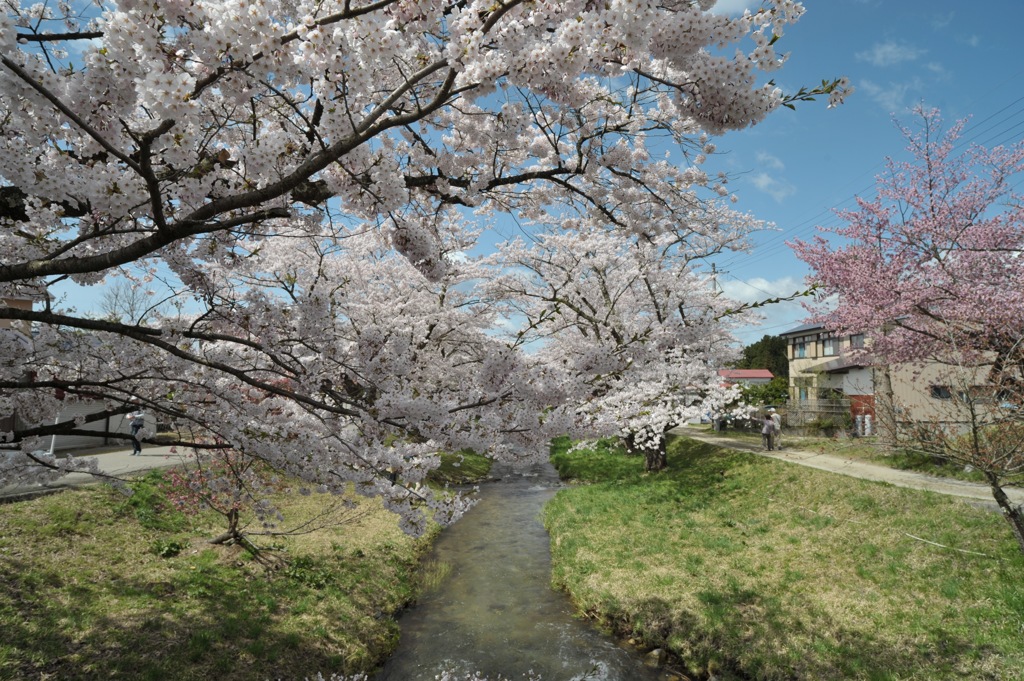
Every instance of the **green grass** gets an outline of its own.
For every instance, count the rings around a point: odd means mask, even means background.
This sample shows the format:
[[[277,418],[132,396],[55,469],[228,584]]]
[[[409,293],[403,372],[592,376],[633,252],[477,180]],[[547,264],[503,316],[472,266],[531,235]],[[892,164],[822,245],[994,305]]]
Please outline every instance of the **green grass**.
[[[212,546],[205,540],[223,531],[219,515],[183,516],[166,503],[157,486],[158,472],[137,482],[131,498],[106,487],[90,487],[0,507],[0,679],[286,679],[372,670],[393,649],[399,637],[394,615],[416,596],[420,583],[419,558],[431,539],[414,540],[398,531],[396,519],[376,501],[353,496],[352,506],[332,505],[333,497],[285,495],[277,500],[291,524],[313,517],[328,509],[332,515],[322,528],[309,534],[274,538],[270,570],[238,546]],[[475,474],[484,464],[468,455],[454,471],[469,469]],[[447,472],[445,482],[460,482],[456,472]]]
[[[1024,679],[1024,561],[1002,517],[940,495],[875,484],[680,438],[670,443],[669,471],[644,475],[641,460],[608,451],[567,454],[564,440],[553,447],[553,460],[564,477],[586,483],[561,491],[544,512],[551,533],[555,584],[569,592],[579,610],[620,634],[652,647],[666,647],[689,675],[715,674],[719,679]],[[933,546],[909,535],[948,546]]]

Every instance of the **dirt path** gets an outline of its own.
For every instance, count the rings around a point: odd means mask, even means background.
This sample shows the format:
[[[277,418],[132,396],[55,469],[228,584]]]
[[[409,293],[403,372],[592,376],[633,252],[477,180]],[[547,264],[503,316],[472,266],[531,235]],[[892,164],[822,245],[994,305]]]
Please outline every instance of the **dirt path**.
[[[896,469],[881,465],[839,456],[785,447],[781,450],[769,452],[761,449],[760,445],[721,437],[709,436],[704,431],[693,428],[679,427],[672,432],[686,437],[718,446],[741,450],[788,462],[868,480],[887,483],[896,486],[931,491],[952,496],[961,497],[974,502],[981,502],[987,506],[996,507],[991,491],[987,485],[953,479],[937,477],[915,472]],[[1024,489],[1006,488],[1006,493],[1014,503],[1024,503]]]

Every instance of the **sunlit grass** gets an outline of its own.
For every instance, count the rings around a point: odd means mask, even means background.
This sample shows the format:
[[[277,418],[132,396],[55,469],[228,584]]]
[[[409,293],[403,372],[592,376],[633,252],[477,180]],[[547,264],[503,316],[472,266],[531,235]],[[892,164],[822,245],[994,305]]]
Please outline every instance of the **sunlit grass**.
[[[641,460],[613,453],[554,454],[562,476],[592,483],[561,491],[545,510],[552,537],[555,583],[569,592],[581,610],[623,634],[670,649],[691,675],[714,671],[719,678],[798,679],[1021,679],[1024,666],[1024,562],[1001,516],[935,494],[884,486],[682,439],[671,443],[669,471],[644,475]]]
[[[261,535],[255,542],[266,550],[261,562],[240,546],[212,546],[206,540],[224,531],[220,515],[182,516],[163,500],[151,474],[132,497],[98,486],[0,507],[0,679],[55,678],[189,679],[293,679],[372,670],[396,645],[399,633],[393,615],[414,598],[420,587],[419,558],[431,539],[414,540],[399,531],[395,517],[374,500],[288,493],[276,499],[287,521],[270,531],[301,527],[305,530],[292,536]],[[460,469],[475,477],[484,466],[476,456],[445,457],[444,483],[458,484]]]

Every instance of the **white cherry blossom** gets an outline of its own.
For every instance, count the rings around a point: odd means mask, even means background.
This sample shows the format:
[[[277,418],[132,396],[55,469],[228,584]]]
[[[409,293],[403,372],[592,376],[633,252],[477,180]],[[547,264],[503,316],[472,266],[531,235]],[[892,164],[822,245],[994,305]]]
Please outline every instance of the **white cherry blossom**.
[[[432,495],[421,483],[440,450],[470,447],[513,462],[541,457],[551,435],[612,427],[651,437],[693,405],[665,398],[680,387],[704,401],[718,400],[707,371],[723,357],[727,334],[697,271],[676,266],[694,254],[738,247],[755,223],[717,203],[726,179],[708,177],[700,163],[715,150],[709,136],[755,124],[782,104],[827,92],[833,105],[850,89],[844,80],[785,96],[765,78],[785,61],[775,50],[803,7],[788,0],[769,0],[760,11],[732,18],[708,13],[709,1],[592,0],[119,0],[86,6],[7,3],[0,15],[0,298],[36,301],[32,310],[0,306],[0,321],[32,326],[34,350],[0,362],[0,407],[21,417],[1,446],[0,482],[42,480],[68,469],[68,463],[30,458],[50,434],[74,432],[81,423],[54,423],[59,394],[96,400],[95,422],[130,411],[134,395],[160,420],[177,425],[185,443],[231,448],[330,492],[349,484],[385,499],[412,532],[422,529],[426,512],[447,523],[465,508],[465,500]],[[543,234],[542,243],[594,256],[590,268],[643,252],[624,272],[642,272],[661,287],[651,301],[608,307],[608,325],[630,342],[571,344],[549,325],[584,328],[562,308],[536,306],[523,287],[494,288],[516,265],[553,278],[526,245],[507,245],[487,266],[470,258],[480,227],[505,215]],[[67,279],[88,287],[123,276],[159,279],[181,312],[154,314],[138,324],[96,319],[50,292]],[[643,327],[639,322],[670,300],[696,317]],[[495,331],[523,316],[536,324],[510,340]]]

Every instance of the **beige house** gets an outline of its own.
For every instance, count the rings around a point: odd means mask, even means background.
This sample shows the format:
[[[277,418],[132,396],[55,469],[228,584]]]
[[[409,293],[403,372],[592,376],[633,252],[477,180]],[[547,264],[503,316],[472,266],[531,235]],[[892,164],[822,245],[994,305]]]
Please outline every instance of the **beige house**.
[[[787,354],[789,361],[789,404],[791,412],[803,410],[808,413],[848,414],[860,432],[869,431],[877,410],[883,408],[881,401],[876,401],[876,393],[881,393],[887,374],[892,391],[892,400],[898,421],[943,421],[956,420],[953,398],[985,384],[985,368],[960,368],[934,362],[895,365],[888,368],[876,365],[870,353],[870,340],[861,335],[836,336],[819,324],[804,324],[779,335],[787,341]]]
[[[821,325],[805,324],[779,335],[787,341],[787,356],[789,363],[789,404],[823,400],[850,399],[851,414],[874,413],[874,371],[865,348],[865,340],[863,335],[839,337],[834,335]]]

